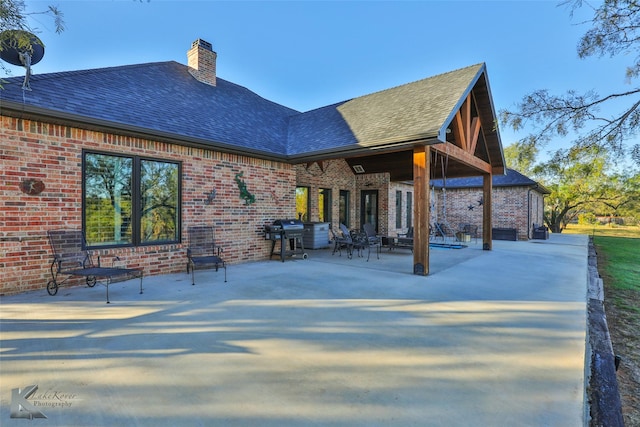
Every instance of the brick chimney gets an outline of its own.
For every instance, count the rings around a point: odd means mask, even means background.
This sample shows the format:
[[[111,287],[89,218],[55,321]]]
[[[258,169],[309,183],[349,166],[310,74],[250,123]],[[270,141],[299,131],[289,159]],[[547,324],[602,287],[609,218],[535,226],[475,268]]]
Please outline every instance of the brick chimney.
[[[217,54],[212,49],[212,44],[201,39],[198,39],[193,42],[191,48],[187,53],[189,72],[199,81],[216,87],[216,62]]]

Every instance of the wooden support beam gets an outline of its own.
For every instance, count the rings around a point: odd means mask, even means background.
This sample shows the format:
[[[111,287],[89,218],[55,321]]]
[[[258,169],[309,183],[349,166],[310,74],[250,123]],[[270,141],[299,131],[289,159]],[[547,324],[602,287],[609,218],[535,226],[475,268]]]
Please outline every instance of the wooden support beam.
[[[413,256],[414,260],[413,273],[417,275],[429,275],[429,234],[430,212],[430,194],[429,190],[430,182],[430,165],[431,153],[430,146],[414,147],[413,154],[413,168],[414,190],[415,201],[414,206],[414,235]]]
[[[476,152],[475,151],[482,125],[479,117],[471,117],[472,97],[468,96],[461,107],[456,113],[450,126],[453,132],[455,141],[458,147],[472,155]]]
[[[492,250],[492,173],[483,174],[483,250]]]
[[[491,165],[479,158],[474,156],[473,153],[469,153],[453,144],[447,142],[433,145],[430,147],[435,151],[444,155],[449,155],[451,158],[463,163],[477,170],[481,173],[491,173]]]
[[[453,126],[454,140],[459,143],[459,145],[463,150],[467,151],[468,149],[467,145],[468,145],[466,137],[466,133],[463,119],[462,115],[459,110],[455,115],[453,122]]]
[[[481,123],[479,117],[474,117],[471,123],[471,140],[467,151],[471,154],[474,155],[478,140],[479,135],[481,128]]]
[[[460,112],[462,116],[462,120],[465,139],[466,145],[465,143],[465,148],[469,147],[471,140],[471,129],[470,131],[471,123],[471,98],[469,94],[461,107]]]

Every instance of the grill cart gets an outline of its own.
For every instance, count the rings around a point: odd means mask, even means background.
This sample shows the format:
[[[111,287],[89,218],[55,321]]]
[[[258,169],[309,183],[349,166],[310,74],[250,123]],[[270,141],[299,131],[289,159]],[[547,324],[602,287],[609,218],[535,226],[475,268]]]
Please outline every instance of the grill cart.
[[[304,251],[303,236],[305,229],[302,221],[295,219],[280,219],[275,221],[270,225],[265,225],[265,239],[271,240],[271,246],[270,259],[275,255],[279,255],[283,263],[286,256],[292,256],[301,255],[304,260],[308,257],[307,253]],[[279,242],[279,252],[276,251],[276,243]]]

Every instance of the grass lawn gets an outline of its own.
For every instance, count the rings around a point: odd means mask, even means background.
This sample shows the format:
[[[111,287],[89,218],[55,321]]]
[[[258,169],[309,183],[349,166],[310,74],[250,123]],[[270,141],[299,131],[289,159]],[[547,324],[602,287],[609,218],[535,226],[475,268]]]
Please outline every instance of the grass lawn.
[[[593,236],[593,241],[599,256],[599,270],[605,281],[609,279],[609,284],[613,289],[635,291],[640,292],[640,227],[607,225],[595,226],[569,225],[563,233],[586,234]],[[640,306],[635,308],[640,315]],[[604,261],[604,265],[600,265],[601,260]]]

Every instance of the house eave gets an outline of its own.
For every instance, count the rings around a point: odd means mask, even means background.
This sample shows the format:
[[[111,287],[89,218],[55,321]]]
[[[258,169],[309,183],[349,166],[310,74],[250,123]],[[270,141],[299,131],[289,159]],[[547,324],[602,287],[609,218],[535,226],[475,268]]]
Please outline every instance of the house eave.
[[[286,156],[276,153],[209,140],[176,134],[115,122],[41,108],[14,102],[2,100],[0,106],[0,115],[23,119],[44,121],[52,123],[108,133],[169,143],[184,146],[212,150],[268,160],[282,162],[287,162]]]
[[[389,138],[366,142],[362,142],[345,146],[290,155],[286,157],[288,161],[294,164],[302,163],[310,161],[324,160],[365,156],[376,154],[381,154],[406,150],[411,149],[416,146],[425,145],[433,145],[443,143],[437,136],[427,135],[414,135],[409,137],[397,138]]]

